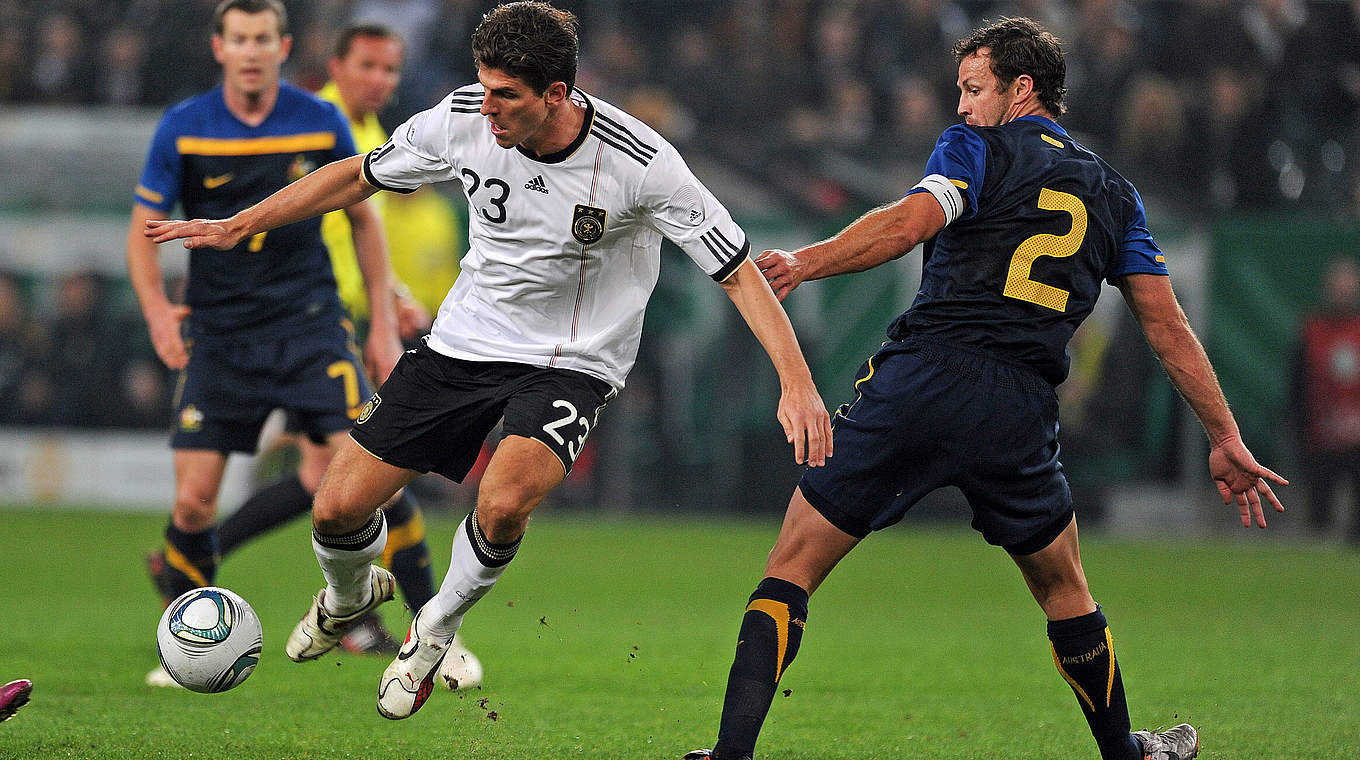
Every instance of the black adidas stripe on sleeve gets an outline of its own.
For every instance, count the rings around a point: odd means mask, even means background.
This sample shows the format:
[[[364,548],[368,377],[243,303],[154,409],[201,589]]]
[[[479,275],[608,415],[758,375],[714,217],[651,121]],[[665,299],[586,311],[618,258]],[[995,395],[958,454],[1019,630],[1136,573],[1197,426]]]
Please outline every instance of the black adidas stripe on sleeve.
[[[749,239],[743,239],[740,248],[728,240],[719,229],[715,227],[702,235],[701,240],[721,265],[718,271],[710,275],[714,280],[720,282],[724,280],[729,276],[749,257],[750,249]]]
[[[403,194],[413,193],[417,188],[403,189],[389,186],[378,180],[372,172],[371,165],[375,161],[380,160],[395,149],[395,145],[390,142],[368,153],[365,157],[363,163],[363,174],[366,181],[371,185],[381,190]]]
[[[450,95],[450,111],[454,113],[479,113],[484,99],[484,93],[478,90],[468,92],[456,91]]]
[[[595,127],[627,145],[639,154],[649,160],[656,155],[657,149],[639,139],[634,133],[618,122],[601,113],[597,113]]]
[[[635,148],[629,146],[622,142],[617,138],[602,131],[597,125],[591,129],[590,133],[599,139],[604,143],[614,148],[645,167],[649,164],[651,158],[641,153]]]

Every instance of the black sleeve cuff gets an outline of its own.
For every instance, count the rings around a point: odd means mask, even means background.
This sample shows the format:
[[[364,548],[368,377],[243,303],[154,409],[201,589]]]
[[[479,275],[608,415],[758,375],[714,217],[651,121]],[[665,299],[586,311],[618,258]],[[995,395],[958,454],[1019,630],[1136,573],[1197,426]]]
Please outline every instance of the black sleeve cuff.
[[[371,170],[370,165],[374,154],[371,152],[365,156],[363,164],[363,175],[365,180],[371,185],[381,190],[402,194],[409,194],[415,192],[418,188],[412,188],[408,189],[398,188],[387,185],[376,179]]]
[[[748,238],[744,243],[740,251],[730,259],[716,272],[711,275],[712,279],[717,282],[723,282],[743,264],[749,257],[751,246]]]

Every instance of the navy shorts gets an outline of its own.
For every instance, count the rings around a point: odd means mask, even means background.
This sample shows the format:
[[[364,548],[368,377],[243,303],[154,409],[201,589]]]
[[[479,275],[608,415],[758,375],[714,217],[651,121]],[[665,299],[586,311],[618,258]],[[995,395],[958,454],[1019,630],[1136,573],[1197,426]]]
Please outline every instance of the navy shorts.
[[[1073,514],[1072,498],[1058,459],[1058,402],[1053,388],[1031,369],[971,349],[917,338],[888,342],[861,367],[854,401],[839,408],[833,420],[835,452],[824,467],[806,469],[799,486],[806,499],[838,529],[859,538],[898,522],[913,505],[933,489],[953,485],[963,491],[973,512],[972,526],[990,543],[1022,556],[1046,547],[1067,526]]]
[[[544,442],[568,473],[608,401],[616,391],[605,381],[577,371],[508,362],[463,360],[446,356],[422,344],[404,354],[385,383],[362,410],[350,435],[361,447],[388,464],[421,472],[436,472],[460,483],[477,459],[485,438],[503,418],[502,436],[516,435]]]
[[[353,329],[345,319],[323,328],[283,339],[241,341],[198,340],[191,345],[188,365],[181,373],[174,400],[176,414],[171,446],[177,449],[255,452],[263,423],[273,409],[285,409],[297,430],[318,441],[351,427],[372,391],[354,342]]]

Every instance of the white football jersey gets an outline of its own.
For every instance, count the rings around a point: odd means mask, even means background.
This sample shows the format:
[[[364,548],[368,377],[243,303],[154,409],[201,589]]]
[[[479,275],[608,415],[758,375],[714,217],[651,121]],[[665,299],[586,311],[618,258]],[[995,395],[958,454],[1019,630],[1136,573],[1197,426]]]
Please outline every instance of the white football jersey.
[[[662,234],[675,243],[705,272],[720,282],[748,259],[750,243],[727,211],[689,169],[675,148],[648,126],[619,109],[575,89],[571,98],[587,109],[581,133],[565,150],[535,158],[519,147],[504,149],[494,141],[487,119],[479,113],[484,91],[480,84],[459,89],[395,130],[389,142],[365,156],[364,177],[377,188],[408,193],[423,184],[459,179],[469,202],[469,251],[461,264],[462,272],[441,305],[426,343],[441,354],[469,360],[505,361],[582,371],[621,389],[636,357],[645,307],[658,278]]]

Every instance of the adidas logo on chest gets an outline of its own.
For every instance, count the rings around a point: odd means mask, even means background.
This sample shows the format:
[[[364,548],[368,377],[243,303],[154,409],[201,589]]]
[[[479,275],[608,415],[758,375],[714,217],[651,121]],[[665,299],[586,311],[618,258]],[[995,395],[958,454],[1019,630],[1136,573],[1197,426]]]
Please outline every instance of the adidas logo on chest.
[[[536,176],[524,184],[525,189],[532,190],[544,194],[549,194],[549,191],[541,175],[536,175]]]

